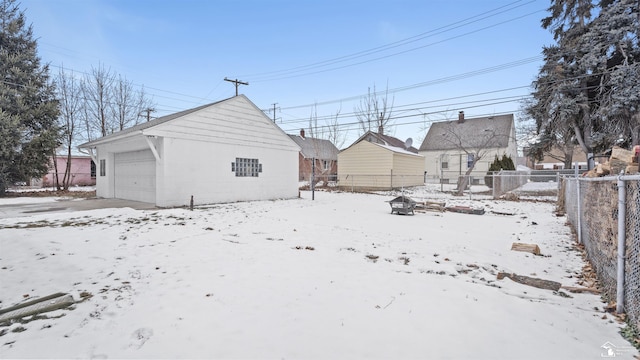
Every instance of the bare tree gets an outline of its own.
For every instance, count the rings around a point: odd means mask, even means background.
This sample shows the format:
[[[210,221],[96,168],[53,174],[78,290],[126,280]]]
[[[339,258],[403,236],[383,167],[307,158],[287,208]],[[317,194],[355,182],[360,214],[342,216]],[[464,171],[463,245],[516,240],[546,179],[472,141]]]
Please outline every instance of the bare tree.
[[[112,117],[110,116],[112,112],[110,108],[113,101],[113,96],[112,89],[115,77],[111,70],[106,68],[102,65],[98,65],[97,69],[92,67],[91,74],[86,77],[83,83],[83,94],[86,101],[85,107],[86,113],[85,124],[87,128],[88,140],[92,140],[93,134],[97,133],[100,136],[105,136],[115,130],[115,125]]]
[[[335,169],[337,165],[337,155],[335,151],[339,144],[341,147],[346,139],[346,134],[340,129],[339,118],[340,110],[338,110],[334,116],[325,121],[325,125],[318,125],[317,107],[315,105],[309,120],[309,129],[310,139],[313,149],[313,157],[312,161],[315,161],[315,171],[314,175],[318,175],[315,179],[316,181],[323,180],[326,184],[331,174]],[[311,175],[313,169],[307,169]]]
[[[335,147],[339,149],[343,147],[346,140],[348,134],[348,130],[342,130],[342,126],[339,122],[339,117],[341,110],[340,108],[326,123],[327,135],[327,140],[334,144]]]
[[[145,97],[144,87],[139,91],[135,91],[131,82],[119,74],[118,77],[114,82],[112,92],[113,103],[110,107],[119,131],[138,124],[141,113],[146,110],[150,110],[150,101]]]
[[[57,189],[61,189],[68,190],[71,182],[71,167],[72,147],[77,140],[76,130],[82,116],[82,107],[83,107],[81,83],[71,74],[67,73],[62,67],[58,73],[57,82],[57,86],[60,109],[60,115],[58,119],[59,124],[63,129],[62,147],[65,147],[67,160],[62,183],[59,182],[56,154],[54,149],[53,162],[55,174],[54,176]]]
[[[452,118],[455,112],[452,111],[445,111],[434,114],[422,113],[423,118],[418,130],[420,134],[416,139],[418,143],[422,143],[426,137],[427,132],[428,133],[429,129],[434,122],[441,121],[445,121]],[[438,115],[438,120],[429,115]]]
[[[385,91],[383,96],[379,96],[374,84],[373,93],[369,87],[367,95],[362,98],[359,105],[354,110],[360,126],[361,134],[363,134],[369,131],[385,132],[389,133],[391,129],[391,117],[393,106],[393,98],[389,104],[388,97],[388,87]]]
[[[488,129],[472,133],[468,132],[464,132],[457,126],[459,122],[453,121],[449,121],[443,128],[444,132],[443,136],[444,142],[449,144],[451,148],[453,148],[467,156],[467,169],[464,175],[458,178],[456,195],[462,195],[469,183],[469,177],[478,162],[489,154],[492,149],[500,148],[499,144],[510,137],[511,133],[500,133],[494,130]]]

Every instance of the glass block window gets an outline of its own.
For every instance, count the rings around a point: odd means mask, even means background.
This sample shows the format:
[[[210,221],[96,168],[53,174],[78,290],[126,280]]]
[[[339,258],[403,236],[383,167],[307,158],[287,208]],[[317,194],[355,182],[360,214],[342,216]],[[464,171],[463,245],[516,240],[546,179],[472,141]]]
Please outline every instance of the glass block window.
[[[106,161],[105,159],[101,159],[100,162],[100,176],[105,176],[106,174]]]
[[[236,161],[232,163],[232,172],[234,172],[236,177],[258,177],[262,170],[262,164],[260,164],[258,159],[240,158],[236,158]]]

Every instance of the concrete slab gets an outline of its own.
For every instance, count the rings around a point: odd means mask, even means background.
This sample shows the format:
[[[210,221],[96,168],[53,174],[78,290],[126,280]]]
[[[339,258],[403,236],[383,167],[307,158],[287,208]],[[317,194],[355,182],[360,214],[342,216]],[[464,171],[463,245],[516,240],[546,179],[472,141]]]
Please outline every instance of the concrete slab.
[[[50,201],[42,201],[42,198],[34,198],[34,202],[28,201],[17,203],[2,204],[2,200],[0,200],[0,218],[6,218],[30,216],[30,215],[57,212],[70,212],[111,208],[122,208],[127,207],[139,210],[148,210],[159,209],[154,204],[128,200],[118,199],[89,198],[85,199],[81,198],[51,198]]]

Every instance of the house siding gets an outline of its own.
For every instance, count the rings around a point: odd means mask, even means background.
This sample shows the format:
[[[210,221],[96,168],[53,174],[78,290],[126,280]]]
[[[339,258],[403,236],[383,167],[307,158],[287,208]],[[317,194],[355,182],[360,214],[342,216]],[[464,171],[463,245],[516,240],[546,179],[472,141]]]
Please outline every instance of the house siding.
[[[288,150],[294,149],[300,151],[296,144],[277,127],[272,124],[268,118],[258,109],[244,97],[238,97],[231,99],[237,101],[227,101],[201,110],[172,121],[144,130],[145,135],[201,141],[234,146]]]
[[[163,182],[157,184],[158,190],[158,206],[188,205],[193,194],[195,204],[202,204],[254,200],[259,199],[292,198],[298,195],[298,170],[295,165],[298,155],[297,149],[288,151],[203,142],[180,139],[165,139],[165,156],[161,170]],[[237,158],[258,159],[263,171],[256,177],[236,177],[231,165]],[[184,186],[184,174],[189,174],[188,186]],[[186,157],[198,161],[183,161]],[[194,156],[194,154],[210,154],[207,156]]]
[[[393,171],[394,179],[393,187],[404,186],[416,186],[424,184],[424,161],[422,156],[409,155],[398,153],[394,153],[393,156],[394,161],[393,166]]]
[[[342,151],[338,156],[338,172],[339,186],[344,188],[373,189],[387,189],[395,187],[419,185],[423,183],[422,177],[424,170],[424,161],[422,156],[397,153],[387,148],[365,141],[361,141]]]
[[[90,186],[96,184],[96,178],[91,176],[91,158],[86,156],[71,156],[71,162],[70,173],[71,175],[70,186]],[[61,186],[62,184],[66,169],[67,160],[67,156],[63,155],[58,155],[55,159],[57,167],[57,171],[60,184]],[[56,186],[55,176],[56,168],[53,164],[53,160],[52,158],[48,173],[42,178],[42,186],[47,187]]]

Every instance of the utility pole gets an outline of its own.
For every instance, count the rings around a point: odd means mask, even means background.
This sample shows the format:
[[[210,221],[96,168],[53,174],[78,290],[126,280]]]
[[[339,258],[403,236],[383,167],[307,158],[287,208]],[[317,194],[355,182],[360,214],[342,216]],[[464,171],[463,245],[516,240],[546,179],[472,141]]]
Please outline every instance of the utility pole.
[[[272,106],[273,104],[273,122],[276,123],[276,107],[277,103],[273,103]]]
[[[148,108],[142,111],[145,111],[147,114],[146,119],[147,117],[147,122],[151,121],[150,120],[150,113],[155,111],[156,110],[152,108]]]
[[[138,115],[138,117],[142,116],[145,111],[146,113],[146,121],[149,122],[150,120],[150,113],[156,111],[154,108],[145,108],[147,109],[143,109]]]
[[[238,89],[239,85],[249,85],[249,83],[247,82],[240,81],[237,79],[233,80],[225,77],[224,80],[225,81],[231,82],[235,84],[236,96],[238,96]]]

